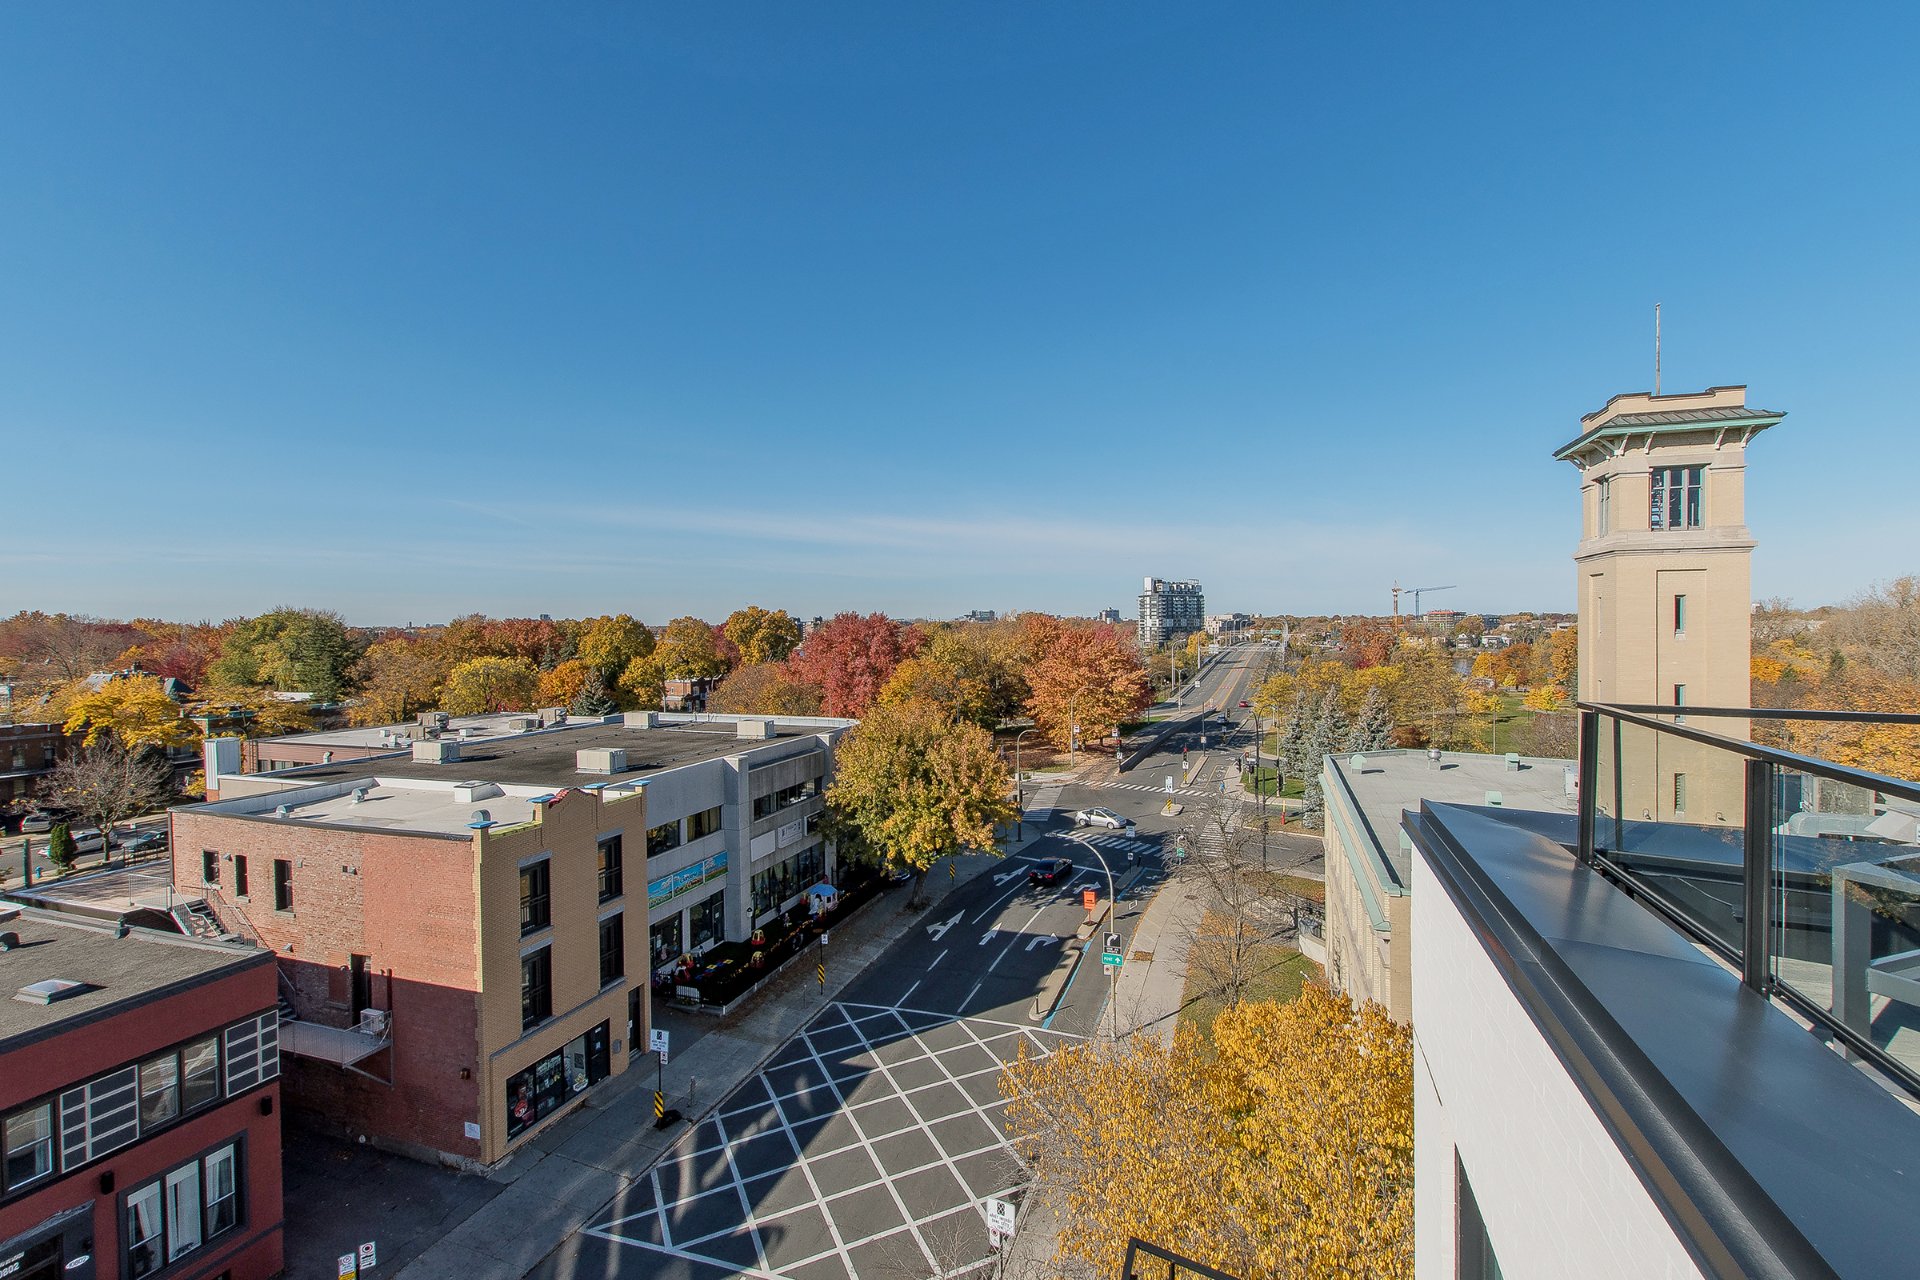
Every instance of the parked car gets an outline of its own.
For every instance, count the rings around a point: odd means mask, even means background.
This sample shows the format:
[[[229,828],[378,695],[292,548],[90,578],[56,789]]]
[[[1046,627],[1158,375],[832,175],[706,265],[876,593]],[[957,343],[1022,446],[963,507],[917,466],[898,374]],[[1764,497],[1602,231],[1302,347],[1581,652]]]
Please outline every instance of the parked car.
[[[105,852],[106,844],[104,833],[97,827],[74,828],[71,832],[76,852],[84,854]]]
[[[42,834],[50,832],[56,821],[55,817],[51,814],[43,812],[30,812],[23,818],[21,828],[22,834]]]
[[[1094,807],[1075,812],[1073,819],[1075,826],[1096,826],[1119,830],[1128,825],[1127,820],[1113,810],[1102,807]]]
[[[168,833],[161,829],[148,829],[132,833],[119,844],[120,849],[127,854],[136,854],[167,848],[169,841]]]
[[[1041,862],[1029,870],[1027,883],[1031,886],[1053,886],[1072,876],[1075,866],[1068,858],[1056,857]]]

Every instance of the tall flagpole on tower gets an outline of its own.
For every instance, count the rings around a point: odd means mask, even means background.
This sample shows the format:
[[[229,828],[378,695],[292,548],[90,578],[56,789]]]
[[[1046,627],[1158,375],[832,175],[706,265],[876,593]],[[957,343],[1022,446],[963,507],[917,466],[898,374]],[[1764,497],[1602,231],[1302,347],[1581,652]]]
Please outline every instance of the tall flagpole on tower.
[[[1661,304],[1655,303],[1655,352],[1654,387],[1653,392],[1656,397],[1660,395],[1661,377],[1661,335],[1660,320]]]

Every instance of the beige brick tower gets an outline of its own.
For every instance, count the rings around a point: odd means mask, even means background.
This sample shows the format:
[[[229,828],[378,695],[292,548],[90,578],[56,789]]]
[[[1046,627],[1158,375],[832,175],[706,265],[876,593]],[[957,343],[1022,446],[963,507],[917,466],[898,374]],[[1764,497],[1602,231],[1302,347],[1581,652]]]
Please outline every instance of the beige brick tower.
[[[1747,407],[1744,385],[1676,395],[1622,394],[1582,420],[1580,436],[1555,452],[1581,471],[1582,537],[1578,547],[1579,698],[1605,703],[1747,707],[1750,700],[1751,554],[1756,542],[1745,523],[1744,490],[1747,446],[1758,432],[1782,420],[1784,414]],[[1621,746],[1629,779],[1640,779],[1621,800],[1622,817],[1719,823],[1740,822],[1740,776],[1723,752],[1692,759],[1699,751],[1670,739],[1652,740]],[[1700,726],[1729,736],[1747,737],[1748,721],[1716,718]]]

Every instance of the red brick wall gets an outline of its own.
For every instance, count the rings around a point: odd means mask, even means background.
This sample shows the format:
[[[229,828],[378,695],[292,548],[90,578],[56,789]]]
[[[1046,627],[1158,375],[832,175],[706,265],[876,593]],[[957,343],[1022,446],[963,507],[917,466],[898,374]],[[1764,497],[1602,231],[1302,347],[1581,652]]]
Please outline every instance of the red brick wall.
[[[78,1205],[92,1201],[97,1275],[119,1275],[120,1195],[236,1136],[245,1135],[245,1225],[196,1258],[181,1276],[196,1277],[230,1269],[234,1280],[264,1280],[282,1270],[282,1171],[278,1082],[274,1082],[191,1118],[0,1208],[0,1239],[8,1238]],[[220,977],[186,991],[149,1002],[16,1049],[0,1058],[0,1111],[136,1061],[148,1055],[271,1008],[275,1002],[273,966],[264,964]],[[99,1179],[111,1172],[114,1190],[102,1194]],[[273,1100],[273,1114],[261,1114],[262,1099]]]
[[[337,829],[202,813],[177,812],[172,816],[175,883],[183,893],[202,892],[202,850],[219,851],[221,885],[205,895],[228,928],[255,937],[274,950],[300,1018],[341,1027],[349,1022],[348,964],[350,955],[368,956],[373,1007],[392,1011],[392,1048],[358,1064],[361,1070],[393,1081],[391,1086],[322,1062],[284,1058],[288,1104],[303,1118],[351,1136],[363,1134],[477,1158],[480,1143],[464,1136],[464,1123],[477,1120],[478,1010],[476,873],[472,843],[387,832]],[[293,912],[273,911],[272,862],[277,858],[293,861]],[[234,902],[231,854],[249,856],[249,903]]]

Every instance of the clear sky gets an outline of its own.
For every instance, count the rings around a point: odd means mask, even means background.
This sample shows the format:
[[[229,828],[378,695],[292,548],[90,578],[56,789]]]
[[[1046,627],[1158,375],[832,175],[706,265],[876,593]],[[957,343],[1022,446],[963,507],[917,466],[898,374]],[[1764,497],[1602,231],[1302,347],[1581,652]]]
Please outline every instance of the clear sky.
[[[0,8],[0,607],[214,619],[288,603],[336,608],[359,624],[434,620],[462,612],[721,616],[736,605],[949,616],[970,608],[1131,611],[1142,575],[1200,578],[1212,611],[1387,611],[1390,585],[1459,584],[1426,604],[1475,610],[1572,607],[1577,474],[1550,456],[1611,393],[1650,388],[1653,303],[1664,303],[1666,391],[1745,381],[1752,403],[1790,413],[1750,453],[1756,592],[1817,605],[1920,566],[1913,446],[1920,371],[1920,5],[1888,5],[858,4],[10,4]]]

